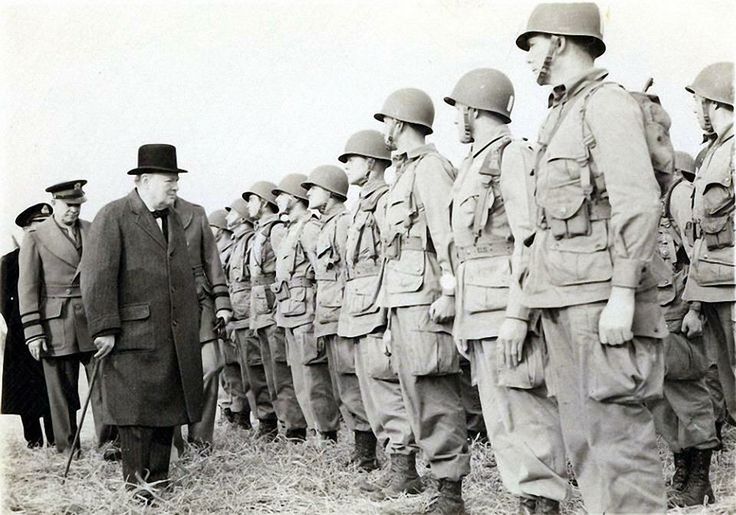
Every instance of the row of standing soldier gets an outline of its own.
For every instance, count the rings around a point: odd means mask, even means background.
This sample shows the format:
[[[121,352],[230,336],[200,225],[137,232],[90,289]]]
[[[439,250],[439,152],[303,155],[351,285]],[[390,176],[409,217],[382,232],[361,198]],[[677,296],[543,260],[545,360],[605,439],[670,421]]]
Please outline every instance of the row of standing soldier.
[[[308,175],[290,174],[278,185],[260,180],[229,206],[225,224],[211,217],[225,267],[225,278],[201,208],[176,198],[179,170],[173,146],[141,146],[134,191],[100,211],[89,234],[75,219],[68,237],[61,217],[31,230],[21,250],[21,313],[32,354],[43,354],[48,379],[63,376],[57,334],[74,335],[82,362],[90,362],[83,329],[81,298],[101,365],[101,388],[92,398],[97,420],[118,428],[126,481],[166,479],[173,426],[201,421],[204,437],[191,425],[188,435],[193,442],[210,443],[214,406],[211,395],[218,362],[215,323],[227,327],[225,385],[233,400],[229,410],[247,426],[246,391],[264,437],[276,437],[280,421],[289,440],[304,440],[308,427],[335,441],[340,414],[355,435],[354,460],[366,471],[374,468],[377,441],[390,455],[389,473],[360,485],[371,497],[382,499],[423,490],[414,457],[421,450],[438,485],[431,512],[463,513],[462,481],[471,468],[460,379],[460,354],[470,360],[498,468],[505,488],[518,497],[521,513],[555,513],[569,492],[566,463],[572,464],[587,510],[594,512],[663,512],[667,505],[654,428],[664,436],[676,456],[670,505],[714,502],[708,475],[711,453],[719,444],[715,423],[734,411],[733,324],[734,292],[732,147],[733,64],[708,65],[689,86],[701,127],[712,136],[692,183],[655,174],[640,104],[593,63],[605,51],[596,4],[540,4],[517,41],[540,85],[553,85],[548,118],[540,130],[536,153],[508,132],[514,96],[511,82],[498,70],[480,69],[466,74],[445,101],[456,108],[459,138],[472,149],[458,171],[425,138],[432,133],[434,106],[420,89],[403,89],[391,94],[376,117],[386,130],[356,132],[339,158],[346,167],[319,166]],[[23,280],[59,257],[65,275],[39,286]],[[56,202],[73,205],[80,200],[82,180],[57,187]],[[349,182],[362,188],[358,205],[352,214],[345,207]],[[55,250],[42,244],[54,230],[75,245]],[[73,427],[53,421],[58,443]],[[383,178],[387,166],[395,166],[396,180],[389,187]],[[693,166],[679,165],[690,179]],[[193,240],[187,227],[199,227]]]

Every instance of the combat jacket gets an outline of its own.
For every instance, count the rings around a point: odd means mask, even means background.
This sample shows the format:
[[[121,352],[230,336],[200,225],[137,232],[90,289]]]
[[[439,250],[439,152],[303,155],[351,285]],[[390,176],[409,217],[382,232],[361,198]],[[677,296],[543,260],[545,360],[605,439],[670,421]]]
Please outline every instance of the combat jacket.
[[[283,239],[276,251],[276,270],[275,275],[276,281],[272,287],[277,303],[275,318],[276,322],[280,327],[291,328],[312,323],[315,313],[314,252],[314,247],[317,240],[321,224],[317,214],[307,211],[297,219],[288,223]]]
[[[734,173],[733,154],[734,150],[733,127],[729,126],[723,135],[719,135],[715,142],[707,151],[694,181],[695,189],[693,199],[693,220],[688,231],[688,236],[694,243],[694,254],[688,283],[685,295],[687,300],[709,302],[736,302],[735,235],[734,210]]]
[[[233,310],[233,318],[230,329],[249,329],[251,294],[250,274],[248,264],[250,249],[254,232],[252,224],[248,222],[244,222],[235,227],[231,240],[231,250],[226,269],[231,302]]]
[[[18,291],[20,315],[27,343],[42,337],[46,339],[48,350],[43,356],[63,356],[76,353],[96,350],[90,337],[80,289],[80,266],[82,250],[90,225],[87,221],[78,220],[77,225],[77,241],[73,240],[52,216],[26,232],[19,254],[19,274]]]
[[[556,86],[550,98],[550,112],[540,131],[535,166],[537,216],[535,237],[531,245],[529,271],[524,283],[524,302],[528,307],[551,308],[607,301],[612,286],[636,289],[636,306],[632,329],[635,335],[661,338],[667,333],[657,300],[657,281],[650,267],[654,255],[660,211],[660,190],[655,178],[645,137],[642,113],[638,104],[627,91],[614,83],[601,84],[608,72],[593,69],[566,84]]]
[[[223,230],[220,235],[216,240],[217,247],[220,257],[221,262],[224,270],[227,270],[228,265],[233,246],[232,231],[228,230]],[[226,281],[227,279],[227,271],[226,273]]]
[[[337,323],[340,317],[340,308],[342,304],[342,294],[345,283],[345,245],[348,235],[348,226],[350,222],[350,214],[341,201],[334,205],[332,209],[322,214],[322,223],[314,250],[315,259],[314,268],[314,277],[317,281],[317,305],[314,320],[314,335],[319,336],[328,336],[332,334],[337,334]]]
[[[344,299],[338,326],[338,335],[346,337],[358,337],[372,333],[386,324],[386,309],[379,306],[378,299],[380,288],[382,263],[381,246],[381,228],[385,218],[386,194],[389,186],[382,180],[370,180],[362,187],[358,204],[351,217],[346,243]]]
[[[275,297],[270,286],[275,283],[276,258],[274,251],[283,237],[285,230],[283,223],[277,214],[266,214],[258,221],[252,241],[252,246],[249,257],[249,266],[251,278],[251,306],[250,329],[259,329],[275,324],[274,316],[275,308]]]
[[[526,181],[531,168],[531,150],[525,143],[512,141],[508,127],[503,126],[487,141],[476,141],[461,166],[452,190],[451,217],[456,256],[456,312],[453,333],[456,339],[469,340],[495,337],[506,315],[521,319],[528,319],[528,311],[520,303],[521,292],[518,280],[523,242],[531,233],[529,198]]]
[[[384,248],[385,263],[381,286],[381,305],[390,308],[408,306],[429,305],[441,295],[440,278],[442,274],[452,274],[452,231],[447,210],[455,172],[448,160],[439,154],[433,144],[426,144],[394,157],[396,179],[387,193],[385,226],[381,232]]]

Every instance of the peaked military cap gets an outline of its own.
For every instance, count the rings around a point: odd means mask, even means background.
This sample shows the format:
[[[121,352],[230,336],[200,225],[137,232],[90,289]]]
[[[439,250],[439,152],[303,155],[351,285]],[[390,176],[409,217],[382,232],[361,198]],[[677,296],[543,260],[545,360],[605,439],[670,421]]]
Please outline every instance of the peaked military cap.
[[[45,191],[52,194],[52,198],[62,200],[69,204],[81,204],[86,202],[86,197],[82,187],[88,182],[82,179],[78,179],[55,184],[45,189]]]
[[[35,221],[43,220],[49,217],[53,213],[53,209],[48,203],[39,203],[31,206],[22,211],[15,219],[15,224],[20,228],[26,227]]]

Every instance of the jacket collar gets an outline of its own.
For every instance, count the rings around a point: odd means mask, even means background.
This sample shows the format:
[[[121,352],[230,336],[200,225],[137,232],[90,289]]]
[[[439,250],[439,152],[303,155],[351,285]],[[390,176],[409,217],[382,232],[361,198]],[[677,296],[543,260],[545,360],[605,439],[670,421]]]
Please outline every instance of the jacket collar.
[[[548,108],[565,102],[570,98],[574,96],[592,82],[600,81],[608,76],[608,71],[600,68],[591,68],[591,69],[577,76],[573,77],[569,80],[552,88],[552,92],[549,97]]]
[[[53,254],[63,261],[73,267],[77,267],[80,262],[80,254],[75,245],[69,237],[66,231],[59,226],[55,219],[51,216],[36,227],[36,231],[40,237],[39,242]],[[79,229],[80,238],[82,233],[80,224]]]
[[[321,218],[323,223],[326,223],[337,216],[346,211],[346,207],[344,202],[340,202],[333,205],[331,209],[327,210],[323,213]]]
[[[371,211],[375,210],[377,203],[383,195],[388,189],[387,183],[382,179],[371,179],[361,188],[359,204],[361,210],[367,211]]]

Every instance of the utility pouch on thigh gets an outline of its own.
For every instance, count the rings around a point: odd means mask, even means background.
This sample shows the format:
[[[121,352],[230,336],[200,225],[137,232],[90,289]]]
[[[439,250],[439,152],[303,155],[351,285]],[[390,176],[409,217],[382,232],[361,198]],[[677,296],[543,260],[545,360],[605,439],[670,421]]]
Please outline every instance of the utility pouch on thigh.
[[[342,374],[355,374],[355,357],[356,347],[355,340],[350,338],[335,337],[330,343],[333,347],[332,357],[334,362],[333,365],[337,373]]]
[[[325,343],[323,339],[316,337],[312,331],[308,333],[301,333],[297,343],[302,344],[302,365],[310,365],[327,364],[327,355],[324,346]]]
[[[244,351],[244,357],[247,365],[254,366],[258,366],[263,365],[263,361],[258,338],[252,335],[252,330],[246,329],[240,349]]]
[[[704,343],[701,337],[689,339],[683,334],[679,332],[675,332],[671,330],[669,335],[664,339],[665,353],[665,379],[673,381],[690,381],[697,380],[704,377],[709,365],[709,361],[705,354]]]
[[[546,348],[542,339],[538,336],[530,333],[527,338],[524,344],[522,358],[521,362],[514,368],[508,368],[502,361],[503,352],[500,346],[496,350],[497,361],[497,382],[499,386],[521,389],[532,389],[537,388],[545,384],[545,377],[544,370],[547,360]]]
[[[359,343],[357,351],[361,353],[361,357],[363,360],[366,371],[369,376],[375,379],[395,382],[398,381],[398,376],[395,370],[393,370],[391,356],[387,351],[382,337],[368,336]]]
[[[662,398],[662,391],[664,376],[664,357],[663,346],[660,340],[646,337],[637,336],[633,340],[617,346],[604,344],[594,340],[582,351],[587,353],[585,367],[588,374],[588,393],[591,398],[599,402],[622,404],[641,404],[651,400]]]
[[[412,357],[407,363],[400,363],[413,376],[435,376],[452,374],[460,372],[459,355],[451,335],[445,332],[415,331],[412,335],[411,341],[402,341],[397,344],[408,346],[412,351],[403,354]]]

